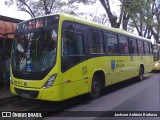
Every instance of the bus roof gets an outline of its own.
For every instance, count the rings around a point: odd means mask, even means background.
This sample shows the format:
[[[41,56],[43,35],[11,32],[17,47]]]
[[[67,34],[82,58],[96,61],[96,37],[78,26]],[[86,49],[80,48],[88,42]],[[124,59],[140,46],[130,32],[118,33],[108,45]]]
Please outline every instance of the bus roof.
[[[143,36],[139,36],[135,34],[131,33],[119,28],[115,28],[111,27],[98,23],[97,23],[93,21],[86,20],[72,15],[64,13],[58,13],[56,14],[52,14],[38,17],[30,19],[30,20],[34,19],[41,18],[49,16],[58,15],[62,18],[64,19],[62,20],[68,20],[72,21],[86,25],[88,25],[94,27],[99,28],[109,31],[114,32],[125,35],[139,39],[142,39],[148,41],[152,42],[150,41],[152,40],[142,37]],[[24,21],[20,23],[26,22]]]
[[[65,17],[66,19],[67,17],[75,21],[76,22],[80,23],[94,27],[99,28],[113,32],[114,32],[125,35],[132,37],[134,37],[140,39],[146,40],[151,42],[151,40],[137,35],[126,31],[124,30],[123,29],[110,27],[102,24],[87,20],[68,14],[62,13],[58,15]]]

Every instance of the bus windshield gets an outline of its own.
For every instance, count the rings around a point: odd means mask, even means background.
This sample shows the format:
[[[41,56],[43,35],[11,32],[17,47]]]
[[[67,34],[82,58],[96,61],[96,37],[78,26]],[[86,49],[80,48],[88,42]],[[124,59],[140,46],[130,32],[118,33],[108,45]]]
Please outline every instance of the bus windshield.
[[[160,48],[159,44],[154,44],[153,47],[153,57],[154,61],[158,61],[160,58]]]
[[[153,57],[154,61],[158,61],[159,59],[159,54],[158,49],[156,52],[156,49],[153,53]]]
[[[28,31],[23,33],[24,32],[18,32],[15,34],[15,38],[13,46],[12,57],[12,69],[15,71],[24,72],[22,73],[29,72],[37,72],[44,71],[54,66],[55,64],[56,57],[57,43],[57,28],[47,29],[41,28],[43,29],[37,29]]]

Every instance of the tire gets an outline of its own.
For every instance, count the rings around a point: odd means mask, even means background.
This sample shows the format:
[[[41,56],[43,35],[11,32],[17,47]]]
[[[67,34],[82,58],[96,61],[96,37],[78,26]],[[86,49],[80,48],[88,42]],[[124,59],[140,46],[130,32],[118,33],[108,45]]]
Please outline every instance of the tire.
[[[144,79],[144,75],[143,77],[144,74],[144,70],[143,67],[140,67],[138,80],[140,82]]]
[[[94,76],[92,80],[91,88],[90,97],[91,99],[95,99],[99,97],[100,97],[102,90],[102,86],[101,81],[99,76],[95,75]]]

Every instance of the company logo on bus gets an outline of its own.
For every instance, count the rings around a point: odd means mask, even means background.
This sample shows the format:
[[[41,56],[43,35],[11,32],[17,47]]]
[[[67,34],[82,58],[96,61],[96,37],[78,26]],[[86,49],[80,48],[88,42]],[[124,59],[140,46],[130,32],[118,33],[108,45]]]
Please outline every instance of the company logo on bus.
[[[111,60],[111,68],[113,72],[115,69],[115,60]]]

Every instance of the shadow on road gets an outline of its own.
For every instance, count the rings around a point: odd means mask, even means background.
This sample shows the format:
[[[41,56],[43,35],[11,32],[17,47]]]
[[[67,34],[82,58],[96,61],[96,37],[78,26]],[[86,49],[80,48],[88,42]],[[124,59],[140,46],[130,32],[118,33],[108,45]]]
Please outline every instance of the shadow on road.
[[[55,115],[55,116],[63,111],[67,111],[66,110],[76,106],[85,105],[83,104],[87,104],[92,101],[90,99],[88,96],[88,94],[84,94],[86,95],[82,95],[77,97],[71,98],[71,99],[60,102],[52,102],[42,101],[38,101],[36,100],[38,105],[39,103],[41,106],[31,109],[30,111],[43,111],[43,114],[46,116],[51,116]],[[127,87],[134,85],[139,83],[136,78],[132,78],[132,79],[127,80],[123,82],[118,83],[107,87],[105,88],[102,94],[102,96],[104,96],[113,93],[111,92],[116,92],[116,91],[124,88]],[[149,77],[153,75],[151,74],[152,75],[144,76],[144,81],[148,80]]]

